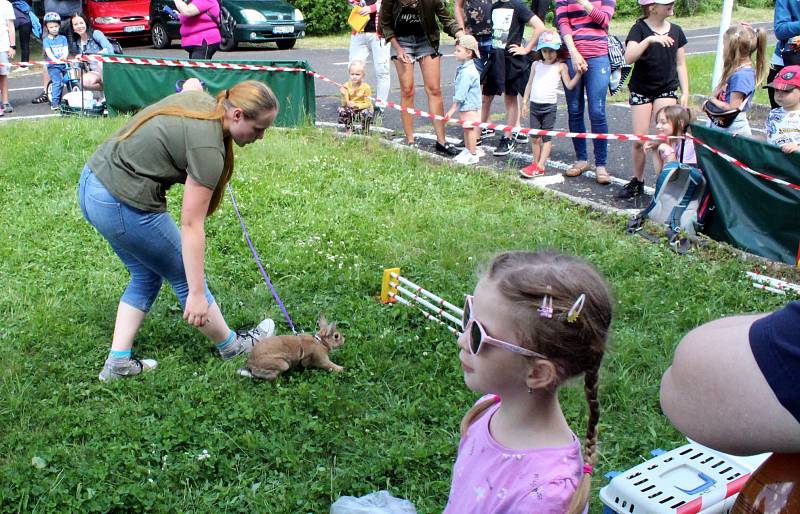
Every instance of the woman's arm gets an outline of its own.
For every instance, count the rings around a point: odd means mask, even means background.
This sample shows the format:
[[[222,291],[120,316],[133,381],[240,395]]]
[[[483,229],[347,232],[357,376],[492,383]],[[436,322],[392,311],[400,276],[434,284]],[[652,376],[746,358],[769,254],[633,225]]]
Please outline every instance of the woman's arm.
[[[448,8],[443,0],[435,0],[435,9],[436,15],[444,31],[452,37],[457,38],[466,33],[451,15]]]
[[[95,29],[92,34],[92,38],[102,47],[100,54],[113,54],[114,52],[113,47],[108,39],[102,31]]]
[[[192,17],[196,16],[200,14],[200,10],[196,5],[192,4],[188,4],[183,0],[174,0],[175,5],[178,11],[182,14],[186,16]]]
[[[456,21],[461,28],[466,31],[467,27],[465,23],[464,14],[464,0],[455,0],[454,14]]]
[[[197,182],[189,176],[186,180],[181,215],[181,239],[183,260],[189,291],[183,317],[190,324],[196,326],[202,326],[207,316],[209,305],[205,296],[205,282],[204,263],[205,241],[204,223],[213,191]]]
[[[800,35],[800,20],[793,20],[788,7],[789,0],[776,0],[774,10],[774,29],[776,38],[780,40],[785,41],[795,36]]]
[[[509,45],[509,52],[513,55],[527,55],[532,51],[538,41],[539,37],[545,28],[543,23],[537,15],[533,15],[528,22],[528,23],[534,30],[533,34],[525,47],[517,45]]]
[[[382,0],[382,5],[379,14],[379,18],[380,32],[384,39],[388,42],[392,41],[394,38],[394,24],[393,13],[394,7],[393,7],[395,0]]]
[[[677,50],[677,71],[681,90],[680,105],[685,108],[688,108],[690,96],[688,75],[688,71],[686,63],[685,50],[683,46]]]

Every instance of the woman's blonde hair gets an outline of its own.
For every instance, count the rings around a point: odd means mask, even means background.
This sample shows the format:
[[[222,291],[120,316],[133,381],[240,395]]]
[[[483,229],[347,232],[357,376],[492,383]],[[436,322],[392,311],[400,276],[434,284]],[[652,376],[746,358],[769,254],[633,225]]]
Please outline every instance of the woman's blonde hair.
[[[278,101],[271,89],[263,83],[253,80],[246,80],[217,94],[215,107],[212,111],[202,110],[194,110],[175,105],[167,105],[154,109],[146,110],[134,119],[131,125],[118,136],[117,140],[122,141],[128,138],[133,134],[146,122],[157,116],[173,116],[201,120],[222,120],[227,109],[232,107],[242,109],[245,118],[251,120],[266,112],[277,112],[279,108]],[[213,192],[207,213],[210,216],[219,206],[225,188],[231,177],[234,165],[233,144],[231,136],[225,136],[223,140],[225,149],[225,155],[222,174]]]
[[[606,346],[613,313],[613,299],[608,285],[594,266],[579,258],[550,251],[535,252],[505,252],[494,257],[484,278],[495,283],[500,294],[507,302],[514,323],[512,327],[515,340],[520,346],[542,354],[555,364],[558,373],[556,387],[568,379],[583,374],[585,395],[589,409],[583,456],[585,466],[575,492],[566,511],[567,514],[578,514],[583,511],[588,501],[591,488],[591,470],[597,463],[597,443],[600,406],[598,398],[599,372]],[[477,404],[465,415],[461,425],[462,437],[473,421],[480,417],[496,400],[490,399]],[[546,296],[551,302],[553,312],[550,317],[543,317],[538,310]],[[569,314],[582,294],[586,297],[579,315],[573,318]]]
[[[760,86],[766,77],[768,72],[767,68],[768,64],[766,53],[767,41],[767,32],[762,28],[755,28],[745,23],[737,23],[730,26],[724,35],[723,66],[722,74],[719,83],[715,86],[718,88],[727,83],[732,74],[736,71],[744,60],[751,58],[752,54],[756,53],[755,71],[756,75],[756,87]]]

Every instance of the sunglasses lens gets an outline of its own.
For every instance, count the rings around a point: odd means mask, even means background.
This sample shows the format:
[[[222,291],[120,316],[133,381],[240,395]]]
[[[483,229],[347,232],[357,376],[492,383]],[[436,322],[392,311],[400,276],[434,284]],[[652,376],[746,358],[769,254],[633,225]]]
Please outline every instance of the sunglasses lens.
[[[465,331],[471,314],[470,305],[470,303],[468,299],[465,303],[463,310],[462,317],[462,331]]]
[[[478,354],[481,347],[482,339],[482,334],[478,324],[477,320],[473,321],[470,332],[470,338],[469,342],[470,348],[472,354]]]

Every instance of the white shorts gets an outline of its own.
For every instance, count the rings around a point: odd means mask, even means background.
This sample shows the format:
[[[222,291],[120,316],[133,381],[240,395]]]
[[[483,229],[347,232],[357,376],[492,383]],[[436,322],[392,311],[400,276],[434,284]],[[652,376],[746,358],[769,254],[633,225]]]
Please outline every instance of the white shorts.
[[[9,64],[8,52],[2,51],[4,52],[0,52],[0,75],[8,75],[10,71],[10,66],[4,66],[3,64]]]

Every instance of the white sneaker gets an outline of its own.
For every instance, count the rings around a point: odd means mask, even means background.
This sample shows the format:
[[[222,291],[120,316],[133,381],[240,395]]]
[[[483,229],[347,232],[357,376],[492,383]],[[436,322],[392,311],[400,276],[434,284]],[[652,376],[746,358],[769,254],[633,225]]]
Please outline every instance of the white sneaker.
[[[268,318],[264,319],[255,329],[237,331],[235,339],[223,350],[218,350],[223,360],[227,360],[243,353],[250,353],[255,345],[262,339],[273,335],[275,330],[275,322]]]
[[[456,156],[453,160],[458,163],[464,165],[468,165],[477,164],[479,160],[477,155],[471,154],[468,150],[464,149],[463,151]]]

